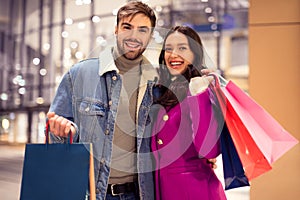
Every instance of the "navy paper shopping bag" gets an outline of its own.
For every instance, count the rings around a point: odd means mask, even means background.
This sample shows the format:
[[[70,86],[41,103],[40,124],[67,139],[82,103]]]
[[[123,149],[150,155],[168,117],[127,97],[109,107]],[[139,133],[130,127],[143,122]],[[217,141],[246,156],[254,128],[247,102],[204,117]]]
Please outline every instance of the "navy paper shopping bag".
[[[76,200],[95,199],[94,188],[95,188],[94,181],[94,177],[92,149],[92,144],[73,143],[57,144],[49,144],[47,139],[46,144],[26,144],[25,156],[23,166],[20,200]]]
[[[221,136],[221,145],[222,153],[223,169],[225,185],[225,190],[246,186],[249,186],[249,181],[245,174],[242,164],[234,145],[226,124],[224,124],[224,125]]]

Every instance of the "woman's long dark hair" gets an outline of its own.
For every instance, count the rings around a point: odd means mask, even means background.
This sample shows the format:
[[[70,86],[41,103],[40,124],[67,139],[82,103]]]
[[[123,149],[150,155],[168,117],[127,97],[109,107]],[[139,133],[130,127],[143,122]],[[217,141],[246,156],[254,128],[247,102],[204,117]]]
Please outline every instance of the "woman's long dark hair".
[[[203,46],[200,38],[198,34],[191,28],[187,26],[176,26],[171,29],[167,34],[163,43],[162,50],[159,57],[159,82],[158,86],[160,91],[160,96],[153,101],[156,103],[158,103],[165,107],[173,107],[184,99],[187,95],[188,90],[188,86],[190,79],[197,76],[201,76],[201,69],[204,69],[203,50]],[[182,74],[177,76],[175,80],[172,81],[173,76],[170,73],[165,63],[166,63],[164,59],[165,53],[165,48],[164,50],[166,40],[173,32],[178,32],[183,34],[187,37],[189,46],[194,54],[194,59],[192,64],[188,66],[187,70]]]

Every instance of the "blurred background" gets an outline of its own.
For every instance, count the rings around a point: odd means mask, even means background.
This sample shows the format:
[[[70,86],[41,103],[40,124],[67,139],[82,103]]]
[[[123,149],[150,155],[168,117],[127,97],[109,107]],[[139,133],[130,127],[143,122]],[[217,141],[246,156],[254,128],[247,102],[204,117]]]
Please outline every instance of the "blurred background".
[[[117,9],[128,1],[122,0],[105,1],[101,0],[0,0],[0,195],[10,199],[18,199],[24,148],[25,143],[44,143],[44,135],[45,117],[62,76],[74,64],[84,59],[98,56],[100,51],[106,47],[113,37]],[[158,18],[156,27],[151,43],[158,51],[147,51],[146,55],[153,63],[157,63],[157,54],[162,43],[163,35],[162,31],[172,26],[185,24],[194,28],[199,34],[203,41],[211,66],[217,68],[225,78],[232,80],[249,93],[270,112],[296,137],[300,135],[300,104],[300,70],[299,58],[300,18],[300,0],[288,0],[284,2],[279,0],[143,0],[154,9]],[[300,166],[299,144],[279,165],[279,172],[275,164],[274,171],[254,181],[251,188],[244,188],[228,192],[228,199],[237,200],[260,199],[283,199],[281,189],[289,194],[292,199],[297,199],[300,195],[294,188],[300,187],[299,180],[290,178],[296,175],[300,179],[300,169],[292,175],[284,165],[288,161],[299,164],[294,167]],[[221,171],[222,167],[218,167],[218,175],[222,177]],[[268,194],[263,190],[262,186],[268,188]],[[278,180],[271,185],[270,180]],[[286,75],[290,79],[285,79],[282,74]],[[286,187],[279,187],[283,182]]]
[[[121,0],[106,2],[99,0],[16,0],[5,1],[1,0],[0,33],[0,56],[1,62],[0,67],[1,75],[0,94],[1,139],[14,143],[37,142],[43,141],[44,137],[43,131],[45,120],[45,115],[62,75],[74,64],[86,58],[97,57],[99,52],[106,46],[113,37],[114,33],[116,14],[118,8],[126,2]],[[228,74],[232,71],[239,71],[234,75],[247,80],[248,62],[248,0],[150,0],[146,2],[154,9],[158,17],[156,30],[152,42],[157,48],[155,52],[149,52],[148,56],[154,64],[158,61],[157,56],[152,54],[159,51],[163,36],[160,30],[176,25],[183,24],[189,25],[198,31],[204,42],[206,50],[213,63],[214,67],[218,67]],[[244,84],[245,90],[248,85]]]

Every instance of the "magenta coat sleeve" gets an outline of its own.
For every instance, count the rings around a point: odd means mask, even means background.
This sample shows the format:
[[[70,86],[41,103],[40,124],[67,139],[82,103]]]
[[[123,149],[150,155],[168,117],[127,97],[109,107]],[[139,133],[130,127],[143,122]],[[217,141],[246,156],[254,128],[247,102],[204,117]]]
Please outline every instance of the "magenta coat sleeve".
[[[194,96],[188,96],[188,102],[190,110],[190,115],[192,122],[193,138],[193,142],[195,147],[198,152],[200,157],[211,158],[215,158],[219,155],[221,151],[220,140],[220,132],[221,134],[220,128],[221,126],[219,118],[220,118],[219,113],[214,110],[216,107],[212,91],[208,88],[200,93]]]

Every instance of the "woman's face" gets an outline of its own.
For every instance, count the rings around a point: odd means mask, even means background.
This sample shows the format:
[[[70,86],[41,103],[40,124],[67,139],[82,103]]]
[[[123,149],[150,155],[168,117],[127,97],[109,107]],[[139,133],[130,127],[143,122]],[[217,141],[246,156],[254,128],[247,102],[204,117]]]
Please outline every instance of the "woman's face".
[[[165,44],[165,52],[164,59],[166,63],[166,65],[171,75],[179,75],[184,73],[188,67],[188,65],[193,63],[194,58],[194,54],[191,49],[189,45],[187,37],[183,34],[178,32],[174,32],[167,37]]]

